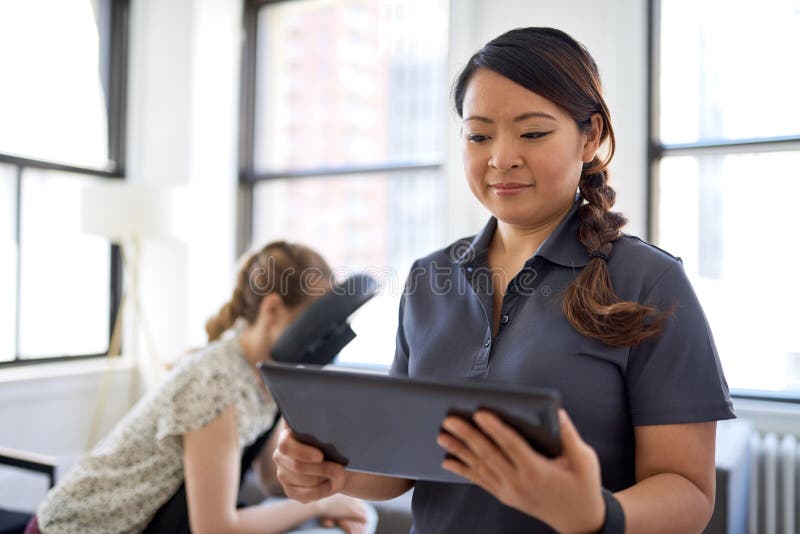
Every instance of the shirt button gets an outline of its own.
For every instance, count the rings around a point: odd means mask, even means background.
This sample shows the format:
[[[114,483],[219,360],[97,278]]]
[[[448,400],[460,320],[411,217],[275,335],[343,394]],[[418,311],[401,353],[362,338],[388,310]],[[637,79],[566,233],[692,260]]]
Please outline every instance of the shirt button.
[[[509,322],[510,318],[508,315],[503,315],[500,320],[500,321],[502,324],[506,324]]]
[[[484,348],[488,348],[490,346],[491,342],[490,340],[487,340],[484,345]]]

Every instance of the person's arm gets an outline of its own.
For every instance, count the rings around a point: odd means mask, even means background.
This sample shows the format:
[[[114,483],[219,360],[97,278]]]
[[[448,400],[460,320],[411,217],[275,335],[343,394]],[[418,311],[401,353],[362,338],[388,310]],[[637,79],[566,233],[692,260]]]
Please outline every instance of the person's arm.
[[[564,410],[560,411],[563,453],[559,458],[549,459],[534,451],[518,433],[489,412],[480,412],[474,417],[475,426],[457,417],[448,417],[443,426],[447,433],[440,434],[438,443],[456,458],[444,460],[443,467],[477,484],[507,505],[544,521],[560,532],[598,532],[604,523],[605,513],[601,495],[599,462],[595,451],[581,438]],[[700,533],[707,524],[713,511],[715,476],[714,447],[716,422],[636,427],[636,485],[615,494],[625,513],[627,534]]]
[[[343,492],[344,494],[364,499],[377,501],[393,499],[409,491],[414,485],[414,481],[409,479],[355,472],[347,472],[345,486]]]
[[[366,520],[366,514],[362,504],[355,500],[340,496],[311,504],[288,501],[239,509],[235,508],[238,489],[240,453],[238,445],[235,408],[231,406],[205,426],[184,435],[184,473],[191,530],[197,534],[216,533],[242,534],[247,533],[278,533],[318,516],[335,519],[347,524],[350,531],[355,532]]]
[[[324,460],[324,454],[319,449],[302,443],[295,438],[291,430],[287,427],[282,429],[277,448],[273,456],[277,471],[277,476],[282,485],[287,496],[301,502],[308,503],[341,492],[351,496],[372,500],[387,500],[403,494],[413,486],[413,480],[348,471],[340,464]]]
[[[636,455],[636,485],[615,494],[626,514],[627,533],[680,533],[701,532],[708,523],[714,510],[715,496],[715,444],[716,422],[705,423],[641,426],[635,427]]]
[[[262,490],[266,495],[273,496],[286,496],[277,478],[277,473],[275,464],[272,460],[272,456],[276,448],[281,429],[285,427],[285,422],[282,418],[275,427],[256,458],[253,463],[253,469],[256,474]]]

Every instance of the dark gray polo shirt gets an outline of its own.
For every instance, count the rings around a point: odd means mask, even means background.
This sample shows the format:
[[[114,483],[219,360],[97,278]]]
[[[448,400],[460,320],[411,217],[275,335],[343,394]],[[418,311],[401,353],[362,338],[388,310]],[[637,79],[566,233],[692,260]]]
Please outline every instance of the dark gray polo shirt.
[[[659,337],[631,348],[614,348],[579,334],[568,322],[562,310],[562,294],[587,262],[587,252],[577,238],[579,223],[576,205],[509,284],[502,305],[502,320],[496,337],[492,336],[493,299],[487,261],[488,247],[498,222],[493,217],[475,238],[461,240],[414,263],[401,301],[396,353],[391,373],[416,377],[453,377],[554,388],[561,392],[563,403],[584,440],[595,449],[600,459],[603,486],[615,492],[635,484],[634,426],[711,421],[735,417],[722,369],[707,321],[679,259],[635,237],[626,235],[615,241],[608,265],[614,289],[620,298],[673,310]],[[416,482],[413,499],[414,532],[429,534],[476,532],[553,532],[546,524],[506,506],[475,485]]]

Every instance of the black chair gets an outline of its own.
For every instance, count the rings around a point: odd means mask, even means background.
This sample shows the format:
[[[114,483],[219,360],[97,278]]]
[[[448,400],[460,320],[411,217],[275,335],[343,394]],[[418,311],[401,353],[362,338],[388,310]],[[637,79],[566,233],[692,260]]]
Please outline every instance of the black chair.
[[[45,475],[49,478],[49,487],[52,488],[55,484],[55,477],[56,463],[54,458],[44,455],[25,452],[0,447],[0,464]],[[0,534],[23,534],[27,524],[34,512],[27,512],[17,511],[0,508]]]

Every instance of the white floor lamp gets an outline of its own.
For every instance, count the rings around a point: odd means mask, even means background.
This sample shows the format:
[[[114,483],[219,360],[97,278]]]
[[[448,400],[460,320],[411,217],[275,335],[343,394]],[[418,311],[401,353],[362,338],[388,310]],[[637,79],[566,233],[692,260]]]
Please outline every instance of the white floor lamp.
[[[126,351],[133,353],[139,376],[147,389],[157,381],[160,362],[152,332],[149,326],[139,292],[139,262],[142,240],[153,239],[175,238],[175,190],[171,188],[131,184],[121,182],[84,187],[81,192],[81,228],[83,233],[99,235],[120,246],[123,263],[123,289],[115,322],[112,330],[108,354],[109,359],[119,356],[122,343],[123,326],[128,320],[129,330],[126,336]],[[99,391],[95,414],[89,434],[89,448],[93,445],[97,437],[109,386],[110,372],[106,372]],[[140,337],[144,339],[146,350],[140,347]]]

